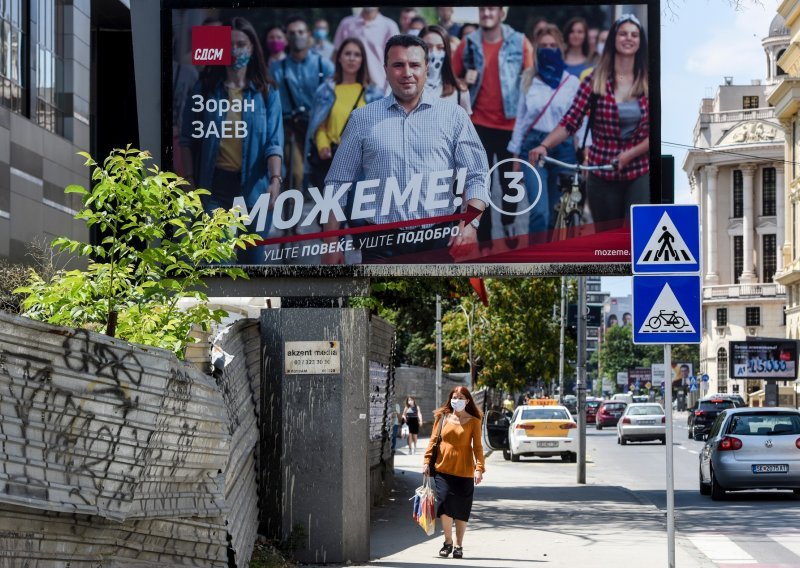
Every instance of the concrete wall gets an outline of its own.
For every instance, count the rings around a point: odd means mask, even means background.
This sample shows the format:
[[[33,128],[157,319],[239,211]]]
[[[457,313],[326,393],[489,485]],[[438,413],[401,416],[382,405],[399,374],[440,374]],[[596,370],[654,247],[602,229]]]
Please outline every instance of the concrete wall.
[[[420,431],[421,435],[428,436],[431,432],[436,399],[435,390],[435,370],[423,367],[409,366],[400,366],[395,369],[395,395],[392,406],[397,402],[402,410],[408,397],[414,397],[423,412],[423,425]],[[466,386],[467,375],[442,373],[441,401],[444,402],[446,396],[454,386]]]

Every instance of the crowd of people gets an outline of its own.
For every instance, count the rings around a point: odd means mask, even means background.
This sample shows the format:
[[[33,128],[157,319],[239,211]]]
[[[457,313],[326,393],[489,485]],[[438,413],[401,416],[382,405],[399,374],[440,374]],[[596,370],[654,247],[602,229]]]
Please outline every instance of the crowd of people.
[[[194,85],[176,93],[174,120],[181,123],[176,135],[176,162],[189,182],[209,190],[206,208],[231,207],[238,196],[251,212],[265,193],[269,195],[269,214],[260,234],[266,238],[272,224],[273,206],[281,192],[373,179],[395,178],[404,189],[415,174],[467,168],[462,208],[469,204],[483,212],[489,204],[488,174],[497,163],[502,191],[502,234],[509,249],[519,244],[514,222],[522,177],[529,204],[527,242],[534,242],[553,227],[560,192],[557,179],[560,169],[541,160],[546,155],[571,163],[582,160],[591,165],[615,164],[615,171],[600,171],[587,175],[588,205],[595,223],[624,221],[631,203],[649,203],[649,110],[646,30],[634,15],[624,14],[606,30],[590,27],[583,18],[572,18],[562,26],[540,18],[527,35],[506,24],[506,7],[481,6],[477,24],[453,21],[453,7],[437,7],[437,22],[428,22],[414,7],[402,10],[397,23],[372,6],[341,20],[335,30],[324,18],[311,22],[295,15],[258,33],[247,19],[207,20],[203,25],[229,25],[232,29],[232,62],[228,67],[205,66]],[[430,242],[396,244],[362,250],[362,262],[386,262],[401,255],[445,250],[452,258],[477,245],[484,253],[494,246],[491,214],[484,214],[470,223],[463,222],[457,235]],[[433,201],[434,207],[413,210],[400,207],[349,223],[383,223],[451,214],[452,204]],[[198,121],[205,131],[223,132],[226,124],[245,123],[247,137],[197,137]],[[242,102],[224,114],[189,102],[196,96]],[[240,253],[239,262],[259,263],[257,246]],[[326,263],[344,263],[343,252],[330,252],[321,259]],[[330,215],[323,229],[339,229],[341,223]],[[353,195],[347,194],[345,205],[353,209]],[[375,203],[383,203],[379,187]]]

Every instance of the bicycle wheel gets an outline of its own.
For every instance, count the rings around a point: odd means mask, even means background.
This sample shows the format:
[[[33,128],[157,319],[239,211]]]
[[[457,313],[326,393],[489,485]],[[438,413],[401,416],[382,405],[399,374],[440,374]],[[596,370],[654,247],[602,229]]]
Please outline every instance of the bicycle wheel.
[[[661,323],[661,318],[657,316],[653,316],[653,317],[649,319],[647,324],[650,329],[654,329],[655,330],[660,328],[662,321]]]
[[[686,325],[686,321],[681,317],[679,316],[675,316],[672,321],[672,325],[676,330],[680,330],[681,329]]]

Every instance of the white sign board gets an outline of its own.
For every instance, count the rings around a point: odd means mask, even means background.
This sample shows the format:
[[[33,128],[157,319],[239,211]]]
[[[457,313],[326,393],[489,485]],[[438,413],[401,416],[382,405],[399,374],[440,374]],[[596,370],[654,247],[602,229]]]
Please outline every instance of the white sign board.
[[[651,365],[651,370],[652,384],[659,386],[665,383],[665,365],[662,363],[655,363]]]
[[[337,374],[341,373],[340,341],[286,341],[284,347],[284,374],[290,375],[306,374],[310,375],[327,374]]]
[[[616,380],[618,385],[627,385],[628,383],[628,374],[627,370],[622,372],[617,372],[617,375]]]

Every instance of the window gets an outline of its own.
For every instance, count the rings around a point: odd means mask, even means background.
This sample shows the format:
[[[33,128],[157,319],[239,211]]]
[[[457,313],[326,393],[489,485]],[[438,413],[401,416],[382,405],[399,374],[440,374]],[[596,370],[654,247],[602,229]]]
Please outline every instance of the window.
[[[63,133],[63,114],[60,103],[63,91],[63,41],[64,33],[62,0],[37,0],[37,22],[36,53],[37,60],[36,73],[36,98],[35,121],[41,126],[51,131],[59,134]]]
[[[761,326],[760,317],[760,307],[746,307],[746,326]]]
[[[26,61],[25,60],[25,35],[23,31],[23,25],[27,20],[27,16],[24,12],[27,3],[22,0],[0,0],[0,105],[18,113],[26,113],[24,90]]]
[[[742,101],[742,108],[746,110],[749,109],[754,109],[759,108],[759,98],[756,94],[755,96],[743,96]]]
[[[733,170],[733,218],[739,218],[743,217],[743,175],[741,170]]]
[[[727,308],[717,308],[716,313],[716,326],[722,327],[727,325]]]
[[[777,76],[782,76],[788,74],[782,68],[780,65],[776,65],[776,72]],[[776,61],[780,59],[783,55],[785,53],[785,49],[779,51],[776,57]]]
[[[734,236],[733,239],[734,273],[734,283],[738,283],[743,270],[743,236]]]
[[[777,262],[776,235],[772,234],[765,234],[762,239],[762,255],[763,259],[762,263],[763,271],[763,282],[771,282],[777,269]]]
[[[725,348],[720,348],[717,353],[717,391],[721,393],[727,392],[728,368],[728,360],[727,353]]]
[[[775,168],[764,168],[762,171],[762,215],[767,216],[772,216],[776,215],[776,172]]]

